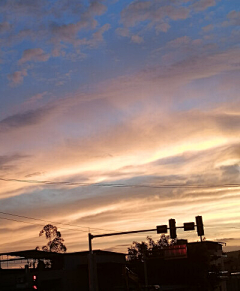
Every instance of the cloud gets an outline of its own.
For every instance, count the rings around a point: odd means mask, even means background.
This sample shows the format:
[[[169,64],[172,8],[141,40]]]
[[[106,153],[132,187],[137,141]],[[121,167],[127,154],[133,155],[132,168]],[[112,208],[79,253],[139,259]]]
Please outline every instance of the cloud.
[[[213,30],[214,27],[213,24],[209,24],[209,25],[202,27],[202,29],[204,32],[208,32],[212,30]]]
[[[168,23],[164,22],[162,23],[160,23],[156,25],[156,32],[162,31],[163,32],[167,32],[170,28],[171,27]]]
[[[40,176],[45,173],[39,172],[35,172],[30,174],[25,175],[26,178],[37,177],[35,176]]]
[[[166,6],[162,8],[164,14],[173,20],[183,20],[188,18],[189,16],[190,10],[188,8],[184,7],[178,7]],[[161,13],[161,10],[160,11]]]
[[[13,73],[8,75],[8,79],[11,83],[12,86],[14,86],[18,84],[21,84],[23,82],[24,78],[24,77],[28,75],[26,69],[22,69],[21,71],[16,71]]]
[[[127,37],[130,38],[132,43],[137,43],[139,44],[144,42],[144,38],[136,34],[132,34],[128,28],[124,27],[125,28],[117,28],[115,31],[117,34],[123,37]]]
[[[107,7],[99,1],[80,1],[72,0],[70,6],[68,1],[64,0],[48,3],[48,1],[35,2],[27,0],[25,2],[21,0],[12,1],[8,0],[0,5],[0,11],[5,17],[6,21],[0,24],[0,30],[10,32],[11,27],[11,33],[7,33],[3,38],[1,44],[8,47],[16,44],[24,40],[28,40],[38,45],[40,41],[51,45],[51,49],[54,53],[54,56],[58,56],[67,57],[68,45],[73,45],[70,50],[74,50],[75,54],[81,54],[79,46],[92,46],[93,41],[91,36],[94,32],[95,43],[97,37],[100,38],[102,28],[98,29],[98,22],[95,18],[102,15],[106,12]],[[29,61],[47,61],[50,57],[48,53],[42,52],[40,48],[25,50],[19,64]],[[30,28],[26,28],[25,23],[26,21]],[[102,27],[107,28],[103,23]],[[84,35],[80,36],[81,32]],[[65,19],[71,19],[71,21],[67,20]]]
[[[134,44],[135,43],[139,44],[144,42],[144,39],[138,35],[133,35],[131,36],[131,40]]]
[[[70,43],[77,47],[83,45],[93,45],[93,41],[98,42],[103,41],[102,34],[110,28],[110,24],[104,24],[103,26],[93,33],[93,39],[85,38],[87,37],[82,38],[78,37],[80,32],[85,29],[95,30],[99,23],[95,20],[95,16],[99,16],[105,13],[107,7],[98,1],[91,1],[89,6],[85,7],[81,5],[81,10],[79,11],[80,19],[79,21],[66,24],[59,24],[56,22],[50,23],[50,29],[52,33],[51,41],[56,45],[58,45],[62,42]]]
[[[15,28],[12,24],[11,26],[11,30],[8,30],[4,37],[2,39],[2,46],[5,47],[10,47],[14,46],[18,43],[22,42],[23,40],[27,40],[32,42],[36,41],[37,37],[39,39],[42,35],[42,33],[40,31],[37,35],[36,33],[33,29],[25,28],[18,31],[18,33],[16,33],[16,26]]]
[[[209,216],[214,205],[215,212],[221,211],[222,203],[225,203],[225,211],[233,193],[226,189],[223,192],[209,189],[205,190],[187,189],[161,189],[147,188],[147,195],[146,189],[140,188],[86,187],[67,188],[63,189],[48,186],[48,188],[37,191],[33,191],[33,189],[25,190],[28,194],[1,200],[1,205],[2,209],[8,206],[8,213],[12,209],[14,209],[14,205],[18,205],[18,210],[17,214],[21,214],[52,221],[58,221],[92,228],[91,232],[101,232],[93,228],[118,229],[124,231],[128,223],[128,230],[140,228],[143,225],[143,228],[153,228],[159,219],[159,212],[161,212],[161,224],[169,219],[169,213],[174,213],[179,224],[184,220],[184,212],[187,213],[186,219],[194,218],[196,214],[197,209],[204,206],[204,212],[201,213],[204,218],[205,226],[210,226],[215,224],[210,223]],[[117,181],[117,183],[135,184],[139,184],[148,182],[153,185],[157,183],[171,181],[171,183],[175,183],[183,177],[185,181],[193,180],[196,171],[201,164],[201,173],[206,165],[206,160],[201,161],[201,157],[212,157],[212,161],[215,161],[214,152],[221,156],[224,151],[218,149],[214,149],[209,152],[205,151],[201,153],[200,159],[196,158],[197,153],[192,153],[194,161],[198,160],[201,163],[198,165],[190,163],[191,152],[189,156],[187,165],[192,168],[192,175],[184,177],[181,168],[176,167],[176,164],[172,165],[175,172],[180,176],[170,177],[165,176],[161,179],[158,174],[154,179],[149,176],[136,176],[137,179]],[[197,176],[202,183],[216,180],[216,176],[211,176],[211,180],[207,180],[210,173],[206,172],[206,175]],[[74,232],[69,231],[66,238],[70,241],[74,241]],[[36,230],[31,231],[25,230],[27,236],[32,237],[36,236]],[[83,244],[82,248],[87,247],[87,233],[82,233],[82,240],[86,240],[86,246]],[[15,223],[14,227],[18,233],[19,224]],[[143,224],[142,217],[148,217]],[[112,243],[104,241],[105,246]],[[63,237],[66,230],[63,225]],[[29,205],[27,214],[25,209]],[[223,215],[222,220],[227,220]],[[208,235],[208,229],[206,229],[206,235]],[[75,248],[71,245],[71,251]],[[12,244],[18,244],[17,241]]]
[[[10,30],[11,29],[11,25],[7,22],[4,22],[0,23],[0,33],[4,33]]]
[[[89,24],[89,22],[85,20],[81,20],[80,22],[60,25],[53,23],[50,28],[53,35],[52,40],[54,42],[62,42],[60,41],[74,43],[77,38],[77,34],[81,29],[86,28]],[[96,23],[92,22],[92,26],[96,26]]]
[[[9,130],[10,129],[18,129],[22,127],[29,126],[31,126],[38,123],[42,120],[43,120],[45,116],[49,114],[49,113],[54,108],[47,106],[42,108],[41,108],[22,113],[16,114],[5,118],[1,120],[0,121],[0,132]]]
[[[65,25],[58,26],[54,24],[50,27],[53,33],[52,41],[56,46],[54,51],[58,53],[57,54],[55,53],[56,57],[63,53],[61,53],[61,49],[59,49],[59,43],[64,42],[72,44],[76,47],[84,46],[88,46],[90,47],[95,46],[99,43],[103,41],[103,34],[110,29],[110,24],[107,23],[102,26],[103,27],[97,28],[97,22],[93,19],[89,19],[91,20],[82,20],[77,23],[73,23]],[[86,29],[90,26],[92,30],[93,29],[96,30],[92,33],[92,37],[86,38],[81,38],[77,35],[82,29]]]
[[[155,98],[162,101],[161,106],[174,102],[179,101],[186,98],[186,93],[182,95],[182,87],[196,81],[215,77],[220,76],[224,72],[232,72],[237,74],[240,54],[238,48],[230,49],[225,51],[219,52],[214,51],[210,52],[201,51],[195,42],[191,51],[185,50],[179,61],[178,59],[163,65],[160,64],[141,70],[135,74],[121,77],[110,82],[101,85],[109,89],[109,98],[111,98],[120,106],[136,102],[136,100],[144,102],[146,96],[159,96]],[[177,40],[176,43],[181,42],[188,42],[188,37]],[[193,96],[197,94],[200,101],[203,95],[194,90]],[[177,51],[181,51],[182,47],[180,45]],[[169,44],[165,47],[169,50]],[[186,44],[182,45],[188,49]],[[179,98],[175,99],[177,94]],[[191,95],[189,91],[189,99]]]
[[[240,24],[240,12],[238,11],[233,10],[231,11],[227,14],[227,19],[229,20],[224,21],[222,24],[223,27],[232,26],[239,26]]]
[[[120,28],[120,27],[116,29],[116,33],[121,36],[125,37],[129,37],[130,36],[130,32],[128,28],[124,27],[126,28]]]
[[[26,103],[30,104],[28,103],[34,103],[42,99],[43,99],[43,97],[47,95],[48,92],[46,91],[41,93],[36,94],[27,100]]]
[[[111,26],[109,25],[111,24],[106,23],[108,24],[105,24],[101,27],[95,32],[93,34],[92,40],[88,41],[94,45],[96,45],[98,43],[103,41],[103,33],[104,33],[109,30]]]
[[[19,64],[23,64],[23,63],[31,61],[38,62],[45,62],[49,59],[50,55],[45,53],[42,48],[33,48],[35,49],[30,49],[24,50],[22,57],[19,61]]]
[[[90,232],[98,233],[102,231],[94,229],[95,228],[126,230],[155,227],[157,222],[161,224],[166,223],[169,218],[169,213],[174,213],[179,225],[186,219],[194,219],[197,209],[204,207],[202,213],[206,229],[206,234],[209,238],[210,235],[208,227],[214,226],[216,231],[216,225],[211,220],[209,215],[212,211],[213,204],[216,213],[221,214],[221,208],[223,203],[225,203],[225,213],[229,206],[229,202],[234,202],[230,200],[231,192],[226,190],[224,192],[209,189],[205,190],[177,189],[159,189],[149,188],[146,195],[146,189],[138,188],[105,188],[97,187],[57,189],[49,186],[46,190],[31,192],[27,195],[1,200],[1,207],[4,209],[7,205],[9,213],[14,207],[18,203],[18,210],[17,214],[21,214],[52,221],[58,221],[92,228]],[[67,230],[61,229],[61,225],[59,225],[64,238],[69,239],[70,249],[74,251],[74,247],[70,241],[75,241],[75,233]],[[36,229],[30,230],[25,229],[25,236],[36,237]],[[81,234],[81,240],[86,241],[82,248],[87,248],[87,232]],[[226,217],[222,215],[220,221],[218,217],[219,227],[222,229],[221,221],[226,221]],[[15,222],[11,227],[17,232],[20,224]],[[105,247],[113,242],[104,241]],[[27,214],[23,208],[29,205]],[[159,222],[159,214],[161,211],[161,222]],[[129,184],[132,181],[124,181]],[[143,221],[142,217],[148,218]],[[139,211],[135,211],[137,206]],[[205,161],[201,162],[204,166]],[[6,226],[10,227],[10,223]],[[17,240],[13,244],[17,244]],[[126,229],[126,222],[128,226]]]
[[[226,237],[222,238],[216,239],[216,241],[221,242],[226,242],[236,240],[236,238],[227,238]]]
[[[11,155],[6,155],[0,156],[0,172],[5,174],[9,172],[10,171],[16,170],[16,168],[20,160],[24,159],[30,156],[26,155],[18,154],[13,154]]]
[[[168,42],[167,45],[167,46],[175,48],[179,48],[181,46],[190,45],[188,44],[192,43],[192,41],[190,37],[186,36],[181,36],[183,37],[180,37]]]
[[[202,59],[201,55],[191,57],[173,65],[168,71],[174,74],[172,76],[181,71],[181,74],[183,74],[191,79],[209,77],[220,73],[224,71],[238,70],[237,65],[240,57],[238,48],[234,49],[230,49],[224,52],[210,54]],[[189,75],[192,74],[192,76]]]
[[[199,0],[195,2],[192,6],[196,11],[203,11],[209,8],[210,7],[212,7],[216,5],[216,1],[214,0]]]
[[[238,11],[233,10],[227,14],[227,18],[232,19],[237,19],[238,18],[239,20],[240,12]]]
[[[223,126],[226,122],[226,116],[217,114],[206,114],[194,111],[174,116],[164,117],[161,113],[161,121],[147,118],[148,114],[142,119],[135,117],[130,123],[128,119],[124,124],[114,125],[108,122],[111,117],[105,113],[106,119],[106,123],[102,122],[99,124],[98,114],[99,106],[93,110],[92,106],[87,107],[82,105],[81,112],[75,103],[75,109],[78,113],[80,117],[74,117],[74,111],[69,108],[67,117],[68,123],[68,127],[74,129],[79,123],[83,126],[76,131],[76,140],[68,140],[65,135],[64,142],[61,138],[59,127],[53,124],[48,124],[49,129],[44,131],[45,138],[51,138],[52,127],[58,137],[55,141],[55,146],[49,154],[45,152],[45,160],[34,161],[40,173],[44,169],[48,168],[46,175],[53,175],[56,177],[63,175],[65,171],[60,165],[64,164],[66,168],[66,174],[71,175],[80,171],[84,174],[83,178],[95,181],[102,176],[106,179],[114,179],[123,174],[127,177],[135,172],[141,174],[146,172],[154,174],[163,171],[167,174],[171,173],[173,169],[165,166],[161,168],[160,164],[153,167],[149,167],[146,162],[157,149],[158,153],[153,159],[173,153],[179,154],[194,149],[198,151],[205,148],[212,147],[225,142],[225,137],[229,139],[233,138],[239,130],[239,120],[234,116],[228,116],[229,120],[225,129]],[[136,169],[132,168],[119,170],[122,167],[136,162],[134,156],[141,152],[142,157],[146,156],[145,160],[146,166],[140,167],[137,162]],[[206,162],[214,153],[205,154],[198,156],[198,161],[202,161],[201,165],[205,164],[208,166]],[[185,157],[185,162],[181,166],[180,172],[188,162],[189,174],[193,169],[189,165],[191,155]],[[124,155],[126,140],[128,145],[128,158],[126,163],[122,157]],[[109,108],[107,110],[117,117],[118,113]],[[89,173],[89,162],[95,170]],[[197,164],[196,167],[200,172],[204,169]],[[141,145],[141,148],[136,152],[137,145]],[[205,142],[201,141],[201,136],[204,136]],[[111,172],[105,170],[111,166]],[[176,162],[173,170],[177,171]],[[84,129],[88,133],[88,137],[84,133]],[[105,124],[105,130],[100,128]],[[89,118],[84,122],[85,116]],[[208,177],[210,173],[205,170]],[[169,147],[174,142],[175,146]],[[64,115],[58,117],[64,119]],[[139,134],[139,128],[141,128],[141,134]],[[141,163],[145,163],[143,157]],[[32,132],[37,131],[34,127]],[[211,137],[214,131],[214,138]],[[111,156],[106,154],[110,152]],[[77,118],[74,122],[73,118]],[[96,128],[94,132],[92,128]],[[167,146],[168,150],[164,150]],[[40,132],[37,130],[39,136]]]
[[[171,23],[177,21],[184,20],[192,16],[197,12],[203,11],[210,7],[215,6],[216,4],[215,0],[199,0],[201,1],[196,1],[192,4],[186,5],[185,1],[134,1],[127,6],[122,9],[121,14],[121,22],[123,26],[116,29],[116,33],[119,35],[130,38],[134,35],[139,35],[140,32],[143,37],[146,31],[153,29],[157,34],[160,32],[167,32],[171,27]],[[206,30],[210,30],[211,26],[203,28]],[[136,27],[138,30],[138,34],[136,34]]]
[[[239,51],[237,47],[217,52],[217,49],[205,50],[200,39],[192,40],[187,34],[172,40],[165,46],[161,43],[161,52],[178,50],[179,54],[172,62],[163,66],[159,58],[152,59],[152,64],[134,73],[109,80],[97,86],[91,82],[91,93],[85,94],[81,91],[73,97],[67,94],[65,100],[57,100],[52,103],[52,109],[44,108],[14,114],[0,121],[0,130],[4,140],[1,149],[3,158],[13,156],[17,146],[20,155],[29,154],[28,161],[20,160],[3,163],[3,167],[16,166],[3,174],[21,179],[32,176],[36,179],[43,180],[82,182],[87,183],[148,184],[153,186],[162,183],[194,183],[203,185],[238,181],[238,172],[239,142],[238,138],[240,119],[239,121],[238,87]],[[226,216],[228,211],[237,221],[236,209],[239,202],[239,189],[168,189],[136,187],[112,187],[47,185],[11,182],[10,184],[1,182],[1,209],[8,208],[23,214],[55,221],[82,223],[92,227],[125,229],[127,224],[129,229],[148,225],[152,228],[159,219],[159,213],[164,221],[169,218],[169,213],[174,213],[179,221],[193,217],[199,209],[202,209],[207,225],[211,221],[213,207],[220,222],[233,219]],[[66,22],[66,32],[61,21],[56,21],[56,27],[62,28],[55,34],[61,39],[70,35],[69,44],[79,39],[89,46],[93,36],[82,39],[77,28]],[[124,26],[122,30],[116,30],[121,34],[128,37],[144,35],[136,29]],[[109,26],[95,27],[91,33],[95,33],[95,41],[103,41],[102,34]],[[153,22],[154,29],[166,21],[166,28],[162,27],[163,31],[169,29],[168,24],[169,19],[166,13],[164,20]],[[42,100],[44,92],[40,91],[31,98],[33,102]],[[26,236],[31,238],[37,235],[29,228]],[[19,233],[18,223],[14,223],[17,238]],[[78,20],[72,16],[71,21],[76,24]],[[172,9],[172,18],[180,17],[174,14]],[[75,236],[71,233],[71,242]],[[15,239],[14,246],[19,242]]]
[[[122,10],[121,15],[121,20],[126,27],[130,27],[134,26],[138,23],[144,21],[148,21],[150,27],[157,27],[159,31],[159,25],[163,25],[162,23],[166,17],[170,18],[172,20],[177,20],[184,19],[188,18],[190,11],[188,8],[181,6],[165,5],[161,5],[160,2],[152,1],[153,2],[147,1],[135,1]],[[162,26],[162,31],[166,31],[167,27],[167,23]]]
[[[10,17],[14,12],[14,15],[22,16],[26,16],[34,14],[37,16],[41,10],[42,10],[45,3],[44,2],[46,1],[39,2],[28,0],[7,0],[2,3],[1,3],[0,7],[1,11],[5,14],[5,17]]]
[[[89,8],[88,9],[86,13],[87,14],[97,15],[99,16],[105,13],[107,9],[107,7],[100,2],[101,1],[94,1],[90,2]]]
[[[227,166],[223,166],[219,168],[222,170],[223,179],[229,181],[229,183],[234,182],[240,179],[240,163],[238,164]],[[239,159],[240,161],[240,157],[239,155]]]

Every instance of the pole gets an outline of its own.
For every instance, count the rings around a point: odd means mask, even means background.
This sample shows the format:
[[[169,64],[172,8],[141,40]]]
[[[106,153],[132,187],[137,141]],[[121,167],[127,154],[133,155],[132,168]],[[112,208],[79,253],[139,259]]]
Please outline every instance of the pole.
[[[97,235],[93,235],[90,233],[88,234],[89,244],[89,291],[98,291],[97,276],[97,269],[95,265],[94,258],[94,256],[92,248],[92,239],[95,238],[111,236],[127,234],[139,233],[144,232],[148,232],[157,231],[157,227],[153,229],[138,230],[136,231],[130,231],[111,233]],[[148,283],[147,272],[146,262],[146,259],[144,259],[144,265],[145,281],[145,285],[149,284]],[[184,226],[180,226],[178,227],[174,227],[177,228],[184,228]],[[201,236],[201,240],[202,242],[202,238]],[[166,228],[169,229],[171,228]]]
[[[144,270],[145,284],[145,290],[148,290],[148,281],[147,266],[147,260],[145,250],[144,253],[143,257],[144,261]]]
[[[92,253],[92,239],[93,237],[91,233],[88,233],[89,247],[89,253]]]
[[[118,235],[129,234],[135,233],[148,232],[156,231],[156,228],[152,229],[141,230],[133,231],[128,231],[124,232],[112,233],[97,235],[91,235],[92,239],[95,238],[101,237],[112,236]]]
[[[94,260],[94,256],[92,248],[92,242],[93,238],[103,237],[110,236],[127,234],[138,233],[143,232],[156,231],[156,228],[152,229],[149,229],[133,231],[122,232],[114,233],[110,233],[99,235],[93,235],[90,233],[88,234],[89,246],[89,291],[98,291],[97,276],[97,267]],[[144,264],[145,282],[146,287],[148,284],[147,272],[146,259],[144,259]]]
[[[89,251],[88,264],[89,280],[89,291],[97,291],[95,284],[94,267],[93,257],[92,244],[92,239],[93,237],[91,233],[88,234],[89,246]]]

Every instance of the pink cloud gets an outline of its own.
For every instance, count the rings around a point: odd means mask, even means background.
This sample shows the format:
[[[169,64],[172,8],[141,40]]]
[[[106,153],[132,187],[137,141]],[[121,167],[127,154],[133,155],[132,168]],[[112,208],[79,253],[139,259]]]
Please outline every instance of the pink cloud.
[[[129,37],[130,36],[130,32],[128,28],[124,27],[125,28],[117,28],[116,31],[117,34],[124,37]]]
[[[77,37],[77,33],[82,29],[87,27],[89,23],[85,20],[82,20],[76,23],[73,23],[61,25],[53,25],[52,24],[51,29],[53,36],[52,40],[55,42],[62,42],[60,41],[69,42],[74,42]]]
[[[167,46],[171,47],[175,47],[175,48],[183,45],[187,45],[191,43],[192,42],[191,38],[187,36],[182,36],[184,37],[180,37],[173,40],[167,43]]]
[[[137,42],[139,43],[143,41],[143,38],[135,37],[145,30],[143,29],[137,34],[131,29],[137,25],[141,22],[147,22],[147,25],[145,25],[145,29],[154,29],[157,35],[160,32],[167,32],[171,27],[169,23],[170,21],[183,20],[189,17],[190,11],[188,7],[181,6],[181,3],[172,3],[172,5],[165,5],[165,2],[157,1],[135,1],[123,9],[121,13],[121,21],[125,27],[116,29],[116,33],[122,36],[130,38],[132,42]]]
[[[232,26],[230,25],[235,26],[239,26],[240,24],[240,12],[238,11],[233,10],[227,14],[227,19],[229,20],[224,21],[222,24],[223,27]]]
[[[214,27],[213,24],[209,24],[209,25],[202,27],[202,29],[204,32],[208,32],[212,30],[213,30]]]
[[[165,15],[172,19],[172,20],[187,19],[189,16],[190,10],[188,8],[184,7],[183,7],[165,6],[159,9],[163,10],[164,15]]]
[[[23,103],[23,107],[25,108],[29,106],[33,106],[35,105],[45,97],[43,96],[45,96],[49,93],[45,91],[46,92],[36,94],[32,96],[32,97],[28,99]]]
[[[31,61],[38,62],[44,62],[48,60],[50,56],[50,55],[45,53],[42,48],[36,48],[32,49],[28,49],[24,51],[22,57],[19,61],[19,64],[23,64],[23,63]]]
[[[8,75],[8,78],[11,83],[11,85],[14,85],[12,86],[19,84],[23,82],[24,77],[28,75],[26,70],[24,69],[20,71],[16,71],[13,73]]]
[[[232,11],[228,13],[227,18],[231,19],[235,19],[240,17],[240,11],[238,11],[232,10]]]
[[[162,22],[164,23],[156,24],[156,31],[159,32],[159,31],[166,32],[170,29],[171,26],[167,23],[166,22]]]
[[[106,23],[108,24],[105,24],[96,31],[93,35],[93,42],[99,42],[103,41],[103,33],[109,30],[110,28],[110,24]]]
[[[92,1],[90,4],[89,8],[88,9],[87,14],[100,15],[101,15],[105,13],[107,9],[107,7],[101,3],[97,1]]]
[[[62,42],[70,43],[77,47],[84,45],[88,45],[92,46],[94,42],[98,42],[103,40],[102,34],[109,29],[111,25],[106,24],[101,27],[95,32],[93,34],[93,39],[79,38],[79,32],[85,29],[90,29],[92,30],[97,28],[98,24],[97,20],[94,19],[95,16],[99,16],[103,14],[107,9],[107,7],[101,3],[97,1],[92,1],[86,10],[80,13],[81,17],[79,21],[71,23],[60,25],[53,24],[50,28],[52,34],[51,39],[55,46],[54,51],[54,55],[58,56],[63,54],[62,50],[58,49]]]
[[[154,1],[150,2],[150,1],[141,2],[137,1],[132,3],[124,9],[121,13],[121,19],[123,23],[126,27],[133,27],[138,23],[146,20],[150,22],[150,27],[155,27],[159,31],[164,31],[164,32],[168,30],[170,26],[166,22],[163,24],[164,19],[167,17],[173,20],[177,20],[184,19],[188,18],[190,12],[189,8],[181,6],[168,5],[162,6],[161,4]]]
[[[131,41],[135,43],[138,43],[139,44],[144,42],[144,39],[138,35],[132,35],[131,37]]]
[[[0,23],[0,33],[4,33],[10,30],[11,29],[11,25],[7,22],[4,22]]]
[[[191,6],[197,11],[202,11],[208,9],[208,8],[216,5],[216,1],[214,0],[198,0]]]

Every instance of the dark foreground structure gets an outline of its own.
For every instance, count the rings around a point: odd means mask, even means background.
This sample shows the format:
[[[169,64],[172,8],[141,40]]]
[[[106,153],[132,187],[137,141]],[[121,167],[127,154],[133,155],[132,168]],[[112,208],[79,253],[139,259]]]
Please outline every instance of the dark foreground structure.
[[[224,255],[222,251],[222,245],[216,242],[208,241],[189,243],[185,240],[179,240],[177,245],[172,246],[159,250],[159,252],[153,256],[148,256],[145,261],[140,262],[137,260],[129,262],[129,268],[141,278],[147,278],[147,285],[160,284],[160,290],[198,291],[226,291],[226,281],[227,277],[222,275],[224,274]]]
[[[88,267],[89,253],[85,252],[68,253],[64,254],[53,253],[34,250],[28,250],[26,251],[14,252],[2,254],[1,255],[8,258],[0,262],[3,264],[9,264],[7,269],[0,269],[0,291],[10,291],[21,290],[28,291],[32,290],[51,291],[89,291]],[[93,252],[93,256],[97,272],[98,288],[99,291],[104,291],[125,290],[125,283],[123,273],[125,266],[125,254],[103,251],[97,250]],[[18,263],[26,263],[25,268],[14,267],[16,268],[10,268],[11,262]]]
[[[144,261],[126,261],[125,254],[98,250],[93,252],[92,261],[94,268],[95,280],[98,287],[95,291],[129,291],[158,290],[165,291],[169,290],[176,291],[240,291],[240,252],[234,252],[228,257],[223,253],[221,244],[216,242],[206,241],[193,243],[189,243],[185,240],[179,240],[177,245],[165,248],[153,256],[146,257]],[[49,291],[89,291],[89,266],[90,261],[89,252],[81,252],[61,254],[34,250],[14,252],[0,254],[0,291],[28,291],[32,290]]]

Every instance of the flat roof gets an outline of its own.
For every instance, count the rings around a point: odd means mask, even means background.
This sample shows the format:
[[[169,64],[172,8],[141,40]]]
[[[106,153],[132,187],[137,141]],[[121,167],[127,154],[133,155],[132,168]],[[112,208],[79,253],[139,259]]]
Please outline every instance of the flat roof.
[[[18,257],[20,257],[28,259],[50,259],[59,258],[65,256],[72,256],[77,255],[84,256],[88,255],[89,251],[75,252],[67,253],[63,253],[49,252],[38,250],[25,250],[21,251],[16,251],[12,252],[0,253],[0,256],[3,255]],[[109,256],[114,255],[120,256],[124,256],[127,254],[114,252],[98,250],[94,250],[93,253],[97,255],[105,255]]]
[[[4,253],[0,253],[0,255],[5,255],[9,256],[22,257],[28,259],[32,258],[41,259],[51,259],[56,258],[62,255],[63,254],[52,252],[48,252],[37,250],[25,250],[21,251],[9,252]]]

